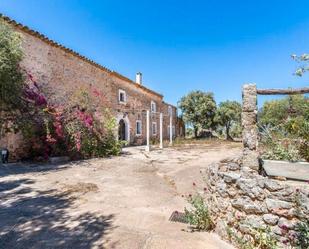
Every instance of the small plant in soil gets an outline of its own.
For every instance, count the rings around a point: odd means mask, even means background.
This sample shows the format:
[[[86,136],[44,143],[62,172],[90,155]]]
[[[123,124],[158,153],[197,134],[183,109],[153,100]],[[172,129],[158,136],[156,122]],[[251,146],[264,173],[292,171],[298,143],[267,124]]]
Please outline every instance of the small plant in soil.
[[[185,210],[185,218],[188,223],[192,226],[193,226],[195,230],[202,231],[208,231],[213,229],[214,228],[214,224],[211,218],[208,208],[201,195],[197,194],[194,196],[190,196],[188,197],[188,201],[192,206],[192,207],[189,211],[186,207]]]

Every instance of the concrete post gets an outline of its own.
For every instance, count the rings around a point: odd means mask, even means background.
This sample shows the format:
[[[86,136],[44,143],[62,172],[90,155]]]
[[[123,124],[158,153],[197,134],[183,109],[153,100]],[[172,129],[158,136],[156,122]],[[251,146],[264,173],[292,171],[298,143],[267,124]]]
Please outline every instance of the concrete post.
[[[163,149],[163,113],[160,113],[160,149]]]
[[[243,168],[250,168],[254,170],[259,170],[259,164],[257,148],[258,144],[258,140],[257,117],[257,90],[255,84],[245,84],[243,87],[243,92],[242,96],[243,100],[242,111],[242,116],[243,138],[243,148],[244,146],[243,155]]]
[[[147,142],[145,150],[148,151],[150,151],[150,114],[149,110],[147,110],[146,115],[146,136]]]
[[[169,144],[172,145],[173,143],[173,130],[172,127],[173,129],[172,122],[172,115],[170,115],[170,140]]]

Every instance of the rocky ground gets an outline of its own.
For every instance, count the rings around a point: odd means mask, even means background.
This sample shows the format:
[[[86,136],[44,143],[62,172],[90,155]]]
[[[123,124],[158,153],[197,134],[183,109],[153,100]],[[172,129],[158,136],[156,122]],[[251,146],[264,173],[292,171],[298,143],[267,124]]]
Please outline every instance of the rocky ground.
[[[9,165],[0,167],[0,248],[84,248],[193,248],[206,248],[210,249],[221,248],[227,249],[232,247],[221,240],[215,234],[203,232],[189,232],[185,224],[172,222],[168,220],[174,210],[182,211],[187,202],[182,196],[197,191],[193,188],[203,188],[200,170],[210,163],[239,154],[241,150],[241,143],[225,143],[212,141],[205,144],[183,144],[173,148],[145,152],[142,147],[125,148],[122,156],[105,159],[94,159],[58,165]],[[197,187],[191,186],[194,181]]]

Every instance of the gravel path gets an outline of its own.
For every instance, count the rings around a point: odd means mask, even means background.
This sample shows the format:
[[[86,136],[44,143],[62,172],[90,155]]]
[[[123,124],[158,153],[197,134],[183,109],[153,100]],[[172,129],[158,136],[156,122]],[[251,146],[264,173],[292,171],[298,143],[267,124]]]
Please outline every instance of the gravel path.
[[[188,232],[185,224],[171,222],[167,221],[174,210],[182,211],[186,203],[182,196],[194,192],[192,182],[196,183],[196,189],[203,189],[203,184],[199,171],[208,164],[241,153],[240,144],[236,144],[212,142],[204,145],[190,145],[151,151],[146,153],[142,147],[135,147],[125,148],[122,156],[105,159],[94,159],[60,165],[16,165],[4,166],[0,168],[0,248],[70,248],[74,249],[101,248],[157,248],[228,249],[232,247],[218,238],[215,234],[203,232]]]

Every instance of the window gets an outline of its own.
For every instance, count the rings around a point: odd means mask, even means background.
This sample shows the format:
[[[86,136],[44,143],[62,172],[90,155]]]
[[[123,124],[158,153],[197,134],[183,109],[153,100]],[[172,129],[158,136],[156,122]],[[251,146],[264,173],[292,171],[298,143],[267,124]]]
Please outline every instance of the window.
[[[142,124],[141,120],[137,120],[136,123],[136,135],[141,135],[142,133]]]
[[[126,92],[123,90],[119,89],[119,93],[118,97],[119,103],[126,103]]]
[[[154,122],[152,124],[152,135],[156,135],[157,133],[157,124],[158,123]]]
[[[156,112],[156,103],[153,101],[151,101],[151,112]]]
[[[172,113],[172,107],[170,106],[168,106],[168,113],[171,117]]]

